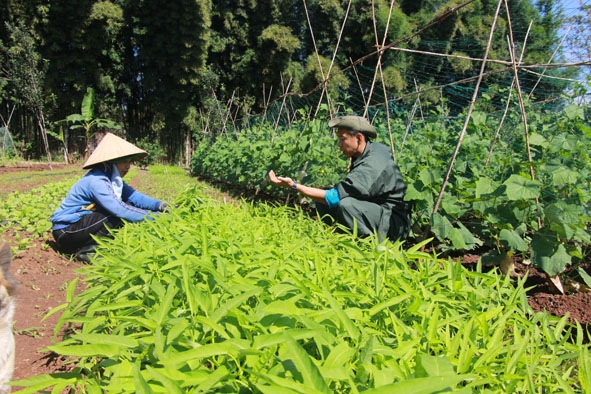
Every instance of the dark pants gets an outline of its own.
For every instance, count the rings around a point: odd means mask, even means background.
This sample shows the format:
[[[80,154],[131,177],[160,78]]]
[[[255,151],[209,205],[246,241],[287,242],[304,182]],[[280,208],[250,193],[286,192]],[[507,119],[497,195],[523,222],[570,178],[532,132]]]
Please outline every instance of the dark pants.
[[[93,213],[82,217],[79,221],[65,228],[53,231],[53,236],[60,250],[66,253],[72,253],[85,246],[94,243],[92,236],[99,237],[111,237],[109,229],[120,228],[123,224],[122,220],[116,216],[99,212],[93,212]]]
[[[338,207],[330,209],[327,205],[317,203],[316,208],[319,215],[325,223],[329,224],[338,223],[352,230],[356,227],[358,236],[365,237],[371,235],[376,231],[380,241],[386,237],[392,241],[399,239],[405,239],[408,235],[410,224],[409,211],[405,203],[401,212],[391,212],[389,221],[383,223],[384,212],[381,206],[373,202],[358,200],[349,197],[341,200]]]

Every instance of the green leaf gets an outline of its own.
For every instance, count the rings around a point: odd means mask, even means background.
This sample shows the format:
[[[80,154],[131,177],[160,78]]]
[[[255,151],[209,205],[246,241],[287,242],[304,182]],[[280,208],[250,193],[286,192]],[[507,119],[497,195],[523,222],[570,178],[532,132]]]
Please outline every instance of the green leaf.
[[[458,375],[456,376],[439,376],[410,379],[395,383],[363,391],[363,394],[428,394],[451,391],[460,382],[471,377],[468,375]]]
[[[574,104],[570,104],[563,110],[566,115],[570,120],[574,120],[578,118],[580,119],[584,119],[585,115],[583,106],[578,105]]]
[[[492,194],[495,190],[497,186],[496,187],[496,182],[486,177],[481,177],[476,181],[476,185],[475,194],[478,199],[484,195]]]
[[[157,306],[157,310],[154,316],[154,319],[158,326],[161,326],[164,322],[169,313],[172,308],[172,302],[178,291],[178,287],[171,285],[167,287],[166,294],[160,305]]]
[[[312,360],[310,355],[302,348],[300,344],[287,333],[286,334],[286,343],[289,353],[292,357],[291,359],[298,371],[302,376],[304,385],[305,384],[315,390],[313,392],[328,393],[332,393],[315,363]]]
[[[438,213],[434,213],[431,219],[431,228],[433,232],[437,237],[441,241],[447,239],[450,233],[453,229],[453,227],[449,220],[445,217]]]
[[[586,346],[581,346],[581,352],[578,359],[578,373],[579,381],[581,384],[582,392],[589,393],[591,390],[591,360],[589,348]]]
[[[343,341],[333,348],[323,364],[323,367],[330,368],[334,368],[344,366],[346,366],[353,361],[352,360],[356,352],[355,349],[351,348],[347,342]]]
[[[416,359],[416,363],[415,376],[419,378],[425,377],[448,376],[452,376],[456,375],[453,365],[447,358],[443,357],[435,356],[424,354],[417,354]]]
[[[106,358],[116,357],[120,351],[120,346],[111,344],[100,344],[78,345],[69,345],[58,344],[54,345],[48,346],[49,349],[61,355],[81,357],[108,357]]]
[[[417,189],[414,185],[413,183],[409,183],[407,189],[405,196],[406,201],[418,200],[422,200],[423,198],[423,193],[418,190]]]
[[[531,133],[529,139],[530,146],[531,145],[545,147],[547,147],[549,143],[545,137],[538,133]]]
[[[506,245],[509,250],[514,251],[518,250],[519,251],[525,251],[528,249],[528,245],[518,233],[514,230],[502,229],[499,235],[500,240]]]
[[[89,122],[93,121],[94,113],[94,88],[88,87],[85,95],[81,104],[81,114],[84,121]]]
[[[573,184],[577,184],[580,175],[576,172],[565,167],[560,167],[552,172],[552,184],[555,186],[561,186]]]
[[[456,228],[452,228],[448,236],[454,248],[458,250],[466,249],[467,245],[461,230]]]
[[[474,125],[478,128],[479,128],[486,124],[486,120],[487,116],[486,112],[480,111],[473,111],[471,115],[471,119]]]
[[[216,356],[228,355],[229,354],[235,356],[239,354],[241,350],[247,348],[247,341],[234,339],[235,340],[227,340],[223,342],[208,344],[184,351],[173,354],[169,358],[160,360],[162,365],[169,366],[179,366],[191,361]]]
[[[80,376],[73,373],[56,373],[52,374],[42,374],[19,380],[15,380],[11,382],[12,385],[26,387],[19,389],[18,393],[23,394],[34,394],[44,392],[43,389],[50,388],[59,385],[69,384],[72,388],[75,387],[77,380]]]
[[[582,267],[578,267],[577,270],[579,274],[583,280],[585,284],[589,287],[591,287],[591,275],[588,274]]]
[[[141,373],[140,368],[135,364],[133,364],[133,369],[132,367],[135,389],[137,394],[152,394],[153,392],[151,388],[145,380]]]
[[[125,347],[130,348],[138,346],[139,342],[135,339],[131,337],[127,336],[107,334],[89,333],[80,333],[75,335],[71,338],[78,340],[82,342],[86,342],[90,344],[108,345],[112,345],[120,347]]]
[[[551,242],[546,235],[536,234],[533,238],[531,243],[532,253],[532,262],[538,267],[539,267],[551,277],[555,276],[563,272],[566,266],[571,263],[571,257],[567,252],[565,248],[562,244]]]
[[[423,184],[423,185],[428,186],[434,183],[438,182],[439,178],[440,178],[437,172],[429,168],[425,168],[420,172],[419,177]]]
[[[506,194],[508,198],[512,201],[534,199],[540,196],[541,183],[535,180],[531,180],[521,175],[513,174],[503,183],[506,187]]]
[[[324,295],[328,300],[330,304],[332,309],[335,313],[343,326],[346,330],[349,337],[355,341],[359,339],[360,334],[359,330],[350,318],[345,314],[340,305],[328,291],[324,289]]]
[[[482,245],[482,241],[475,236],[462,222],[458,222],[457,224],[459,228],[459,230],[468,249],[472,249],[474,247],[478,245]]]
[[[167,393],[174,394],[180,394],[184,393],[181,387],[177,382],[165,375],[166,371],[164,369],[161,373],[161,369],[154,368],[147,364],[146,370],[157,380],[161,383],[166,390]]]
[[[255,349],[260,349],[266,347],[275,346],[283,343],[286,341],[284,332],[278,332],[280,333],[269,334],[265,334],[257,335],[254,339],[252,347]],[[318,337],[322,336],[323,332],[321,329],[289,329],[288,331],[290,336],[296,340],[307,339]]]

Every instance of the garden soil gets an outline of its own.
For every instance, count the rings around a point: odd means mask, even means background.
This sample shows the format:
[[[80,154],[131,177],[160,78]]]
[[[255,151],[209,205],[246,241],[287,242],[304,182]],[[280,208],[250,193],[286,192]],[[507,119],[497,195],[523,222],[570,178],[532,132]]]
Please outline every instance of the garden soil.
[[[67,285],[78,276],[77,271],[83,264],[56,252],[52,240],[32,240],[30,249],[22,250],[17,249],[19,241],[28,235],[8,232],[1,236],[18,252],[14,254],[11,269],[20,283],[16,296],[16,309],[14,327],[16,343],[16,363],[13,380],[17,380],[45,373],[66,372],[74,367],[67,359],[57,356],[46,348],[63,336],[65,331],[53,332],[59,319],[59,313],[46,317],[49,311],[65,302]],[[528,292],[528,301],[534,311],[547,311],[553,315],[561,317],[567,315],[570,322],[579,321],[586,330],[591,322],[591,293],[584,291],[561,293],[553,286],[544,273],[514,257],[515,276],[529,275],[525,286],[532,288]],[[31,177],[34,181],[25,176],[17,182],[11,182],[9,190],[2,190],[2,194],[17,191],[27,191],[44,183],[58,181],[67,176],[83,175],[80,166],[71,166],[72,172],[65,175],[52,176],[52,171],[47,164],[28,164],[20,166],[0,166],[0,178],[8,173],[38,171],[48,176]],[[473,253],[455,257],[469,268],[473,267],[480,256]],[[82,292],[84,285],[83,281],[78,281],[76,292]],[[53,164],[53,169],[66,167]],[[135,185],[132,179],[129,184]],[[584,266],[589,267],[588,261]]]

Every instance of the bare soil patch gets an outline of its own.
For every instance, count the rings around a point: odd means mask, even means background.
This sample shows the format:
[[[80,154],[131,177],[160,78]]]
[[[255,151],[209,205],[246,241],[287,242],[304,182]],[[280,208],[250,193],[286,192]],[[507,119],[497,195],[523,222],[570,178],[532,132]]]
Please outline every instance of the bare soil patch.
[[[77,270],[84,265],[68,256],[57,253],[50,235],[45,239],[36,239],[29,249],[19,251],[14,255],[11,269],[20,283],[16,296],[16,309],[14,329],[16,340],[16,366],[14,374],[14,381],[45,373],[64,372],[72,368],[68,361],[45,349],[55,341],[54,330],[59,318],[59,312],[45,319],[46,313],[65,302],[67,285],[78,276]],[[591,294],[584,292],[577,292],[562,294],[552,287],[545,273],[538,270],[514,257],[515,273],[521,276],[527,273],[528,301],[534,311],[547,311],[551,314],[560,317],[568,315],[571,322],[579,322],[587,329],[591,320]],[[57,181],[56,177],[50,175],[52,170],[45,164],[4,167],[0,166],[0,183],[8,176],[14,181],[2,183],[3,189],[0,196],[16,191],[27,191],[44,183]],[[2,235],[3,239],[16,249],[19,239],[27,235],[8,232]],[[480,256],[468,253],[457,258],[468,268],[474,265]],[[78,171],[81,176],[84,172],[78,166],[53,165],[53,169],[66,167],[72,169],[72,174],[62,176],[74,176]],[[25,174],[31,171],[49,175],[29,177]],[[76,291],[81,291],[85,284],[79,280]],[[56,334],[59,341],[64,332],[60,332]],[[583,266],[589,268],[588,262]],[[24,175],[19,178],[19,172]]]

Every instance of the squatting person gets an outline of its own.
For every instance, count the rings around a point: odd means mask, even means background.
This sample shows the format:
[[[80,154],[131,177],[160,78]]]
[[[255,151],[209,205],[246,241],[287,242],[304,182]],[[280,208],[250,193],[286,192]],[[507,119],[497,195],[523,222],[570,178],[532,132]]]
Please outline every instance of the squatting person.
[[[410,203],[404,201],[406,187],[399,168],[393,158],[391,151],[386,145],[372,141],[377,135],[375,128],[364,117],[354,116],[343,116],[329,120],[329,127],[337,128],[338,147],[345,156],[351,159],[350,169],[345,179],[328,189],[315,188],[300,184],[288,177],[277,176],[272,169],[267,176],[274,185],[293,189],[316,202],[316,209],[325,222],[327,218],[341,224],[352,230],[357,225],[358,236],[368,236],[375,233],[382,239],[387,238],[391,240],[405,239],[409,233],[411,209]]]
[[[156,213],[164,211],[168,204],[136,191],[121,179],[129,172],[132,161],[145,157],[147,152],[111,133],[107,133],[85,163],[82,169],[91,169],[70,190],[58,209],[51,216],[53,235],[59,250],[65,253],[75,253],[78,260],[89,261],[89,254],[93,252],[95,244],[93,237],[110,236],[110,229],[120,228],[126,222],[139,222],[152,217]]]

